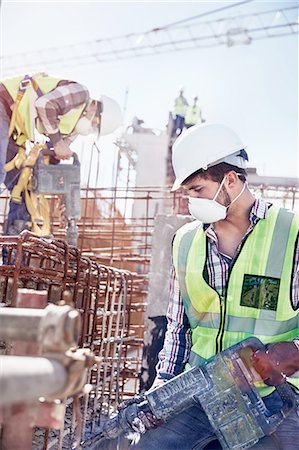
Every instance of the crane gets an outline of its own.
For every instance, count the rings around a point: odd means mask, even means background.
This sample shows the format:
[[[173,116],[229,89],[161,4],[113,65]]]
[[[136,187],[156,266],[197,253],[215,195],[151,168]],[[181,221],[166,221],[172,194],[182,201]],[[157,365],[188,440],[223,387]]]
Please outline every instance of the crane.
[[[188,18],[180,21],[140,33],[132,33],[109,38],[102,38],[75,44],[19,53],[8,55],[4,55],[0,58],[0,62],[3,76],[8,76],[25,71],[53,70],[53,68],[70,67],[80,64],[91,65],[148,56],[188,50],[223,46],[232,47],[236,45],[249,45],[255,40],[298,34],[298,6],[292,6],[245,14],[238,14],[228,17],[222,17],[208,21],[202,20],[204,16],[251,1],[247,0]]]

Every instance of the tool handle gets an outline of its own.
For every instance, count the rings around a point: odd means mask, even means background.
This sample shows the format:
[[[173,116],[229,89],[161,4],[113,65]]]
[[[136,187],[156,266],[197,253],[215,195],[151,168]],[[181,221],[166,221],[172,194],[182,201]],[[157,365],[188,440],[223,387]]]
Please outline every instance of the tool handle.
[[[245,347],[249,347],[254,352],[258,350],[262,350],[266,348],[266,347],[258,338],[254,337],[250,337],[242,341],[234,346],[230,347],[231,348],[229,349],[234,351]]]
[[[43,149],[41,152],[42,155],[45,156],[49,156],[59,161],[55,154],[54,150],[47,149]],[[73,158],[73,165],[80,165],[79,159],[77,153],[73,152],[72,156]]]
[[[295,405],[296,401],[296,397],[292,388],[288,383],[286,380],[283,384],[276,386],[275,387],[275,388],[277,392],[280,396],[283,402],[285,410],[287,411],[293,407]],[[258,339],[254,337],[245,340],[241,343],[251,348],[254,352],[258,350],[262,350],[267,348],[267,345],[265,345]]]
[[[285,380],[282,385],[274,386],[277,393],[280,397],[282,402],[282,407],[280,411],[269,416],[272,423],[277,422],[287,415],[296,405],[298,401],[293,389],[289,383]],[[248,347],[254,352],[260,350],[264,350],[268,347],[265,345],[258,339],[254,337],[249,337],[251,338],[246,339],[240,343],[235,346],[230,348],[229,350],[234,350],[232,349],[241,350],[237,348],[240,344],[241,347]]]

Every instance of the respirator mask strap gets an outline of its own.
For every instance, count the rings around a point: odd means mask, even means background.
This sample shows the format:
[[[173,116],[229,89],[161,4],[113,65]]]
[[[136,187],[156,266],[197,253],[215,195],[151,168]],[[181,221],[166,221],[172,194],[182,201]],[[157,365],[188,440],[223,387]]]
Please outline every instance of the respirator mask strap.
[[[238,195],[233,199],[227,207],[228,208],[242,195],[245,189],[248,184],[248,183],[246,180],[242,189]],[[223,187],[226,178],[226,174],[221,182],[219,187],[214,197],[213,196],[213,201],[215,201],[215,200],[219,194],[222,187]],[[240,176],[243,174],[237,173],[238,176]]]
[[[221,182],[219,187],[215,195],[212,200],[215,201],[215,200],[219,194],[224,184],[226,178],[226,174]]]
[[[248,183],[246,180],[243,186],[243,187],[238,195],[233,199],[228,207],[230,207],[243,193],[245,189],[248,184]],[[238,175],[240,175],[239,173]]]

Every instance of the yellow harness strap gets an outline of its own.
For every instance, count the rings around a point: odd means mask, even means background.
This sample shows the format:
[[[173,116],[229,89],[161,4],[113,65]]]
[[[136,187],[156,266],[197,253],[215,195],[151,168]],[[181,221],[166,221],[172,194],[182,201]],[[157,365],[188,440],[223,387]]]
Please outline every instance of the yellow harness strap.
[[[21,194],[27,189],[29,180],[31,176],[31,169],[36,162],[40,152],[40,150],[45,147],[43,145],[35,144],[31,149],[29,154],[23,162],[22,164],[23,168],[19,177],[18,183],[14,186],[11,193],[11,197],[12,201],[18,203],[22,202]]]
[[[8,172],[14,169],[15,168],[19,170],[21,168],[27,157],[25,148],[20,146],[19,147],[18,152],[13,159],[8,162],[4,165],[4,168],[5,172]]]
[[[48,203],[44,195],[33,193],[30,186],[32,168],[36,162],[41,149],[47,146],[35,144],[27,157],[25,147],[20,146],[17,155],[10,161],[4,165],[4,169],[7,173],[15,168],[21,171],[18,182],[14,187],[11,193],[11,200],[17,203],[23,202],[21,195],[24,191],[26,205],[32,221],[32,231],[39,236],[50,234],[50,213]],[[33,78],[26,75],[23,80],[19,83],[19,89],[13,107],[8,134],[10,138],[16,126],[16,124],[24,137],[24,142],[29,138],[24,124],[19,112],[19,106],[27,89],[32,86],[38,96],[43,95],[37,83]]]
[[[19,203],[23,202],[21,195],[24,191],[25,197],[25,201],[27,209],[31,217],[32,223],[32,231],[39,236],[44,236],[49,235],[51,230],[50,223],[50,212],[48,202],[43,194],[37,194],[33,192],[30,185],[31,181],[32,168],[36,162],[40,152],[44,148],[48,148],[44,145],[40,144],[35,144],[30,151],[29,156],[26,156],[25,149],[21,147],[19,148],[19,152],[6,166],[5,171],[11,170],[15,167],[19,169],[23,167],[17,184],[12,188],[11,197],[12,201]]]
[[[12,134],[14,130],[17,119],[17,114],[19,105],[22,99],[25,92],[26,91],[21,91],[19,90],[13,106],[12,114],[8,133],[8,136],[9,138]],[[22,126],[24,129],[23,123]],[[25,131],[25,135],[26,137],[26,133]]]
[[[20,84],[20,87],[15,100],[10,121],[8,133],[9,138],[12,134],[16,124],[17,123],[20,128],[21,131],[24,136],[28,139],[27,133],[25,127],[18,111],[21,101],[26,91],[26,88],[21,88],[23,80],[22,80]]]
[[[31,217],[32,223],[32,232],[39,236],[45,236],[49,235],[51,231],[50,222],[50,212],[49,205],[47,200],[43,194],[34,194],[31,190],[27,189],[25,191],[25,200],[27,209]]]
[[[38,96],[44,95],[43,94],[34,78],[30,77],[26,75],[23,80],[20,81],[19,85],[19,89],[16,98],[14,102],[10,124],[9,128],[8,137],[10,137],[15,129],[16,123],[24,136],[25,140],[29,138],[25,126],[21,117],[18,110],[21,101],[27,89],[32,86]]]

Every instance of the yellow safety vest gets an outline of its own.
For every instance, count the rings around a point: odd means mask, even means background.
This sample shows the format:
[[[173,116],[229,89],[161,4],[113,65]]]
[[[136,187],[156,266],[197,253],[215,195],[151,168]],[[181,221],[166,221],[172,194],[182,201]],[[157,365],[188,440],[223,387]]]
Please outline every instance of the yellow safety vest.
[[[174,112],[176,115],[185,116],[187,107],[188,106],[184,97],[183,97],[180,96],[175,99]]]
[[[45,133],[45,132],[40,121],[36,116],[34,103],[37,98],[34,88],[29,84],[18,106],[18,119],[14,125],[17,133],[16,143],[22,146],[26,140],[34,141],[34,127],[36,127],[40,133]],[[59,123],[58,128],[62,135],[69,135],[73,130],[87,104],[83,103],[66,114],[59,117]],[[52,77],[44,74],[37,74],[32,77],[36,82],[43,95],[48,93],[56,88],[61,79]],[[21,76],[1,81],[15,102],[19,91],[19,86],[24,77]]]
[[[231,267],[225,293],[222,298],[205,280],[203,274],[206,260],[207,238],[201,226],[194,222],[185,225],[178,231],[174,240],[173,257],[183,302],[192,330],[192,347],[189,359],[190,366],[201,365],[207,359],[250,336],[255,336],[265,344],[283,341],[292,341],[299,333],[299,316],[292,306],[291,298],[293,263],[297,243],[299,226],[299,216],[282,208],[272,207],[268,210],[266,219],[260,220],[246,239],[239,254]],[[288,379],[299,389],[299,371]],[[264,385],[260,389],[262,395],[267,395],[272,389]]]
[[[190,106],[187,110],[185,118],[185,123],[189,125],[194,125],[198,122],[199,118],[199,107],[196,105],[192,105],[194,106]]]

